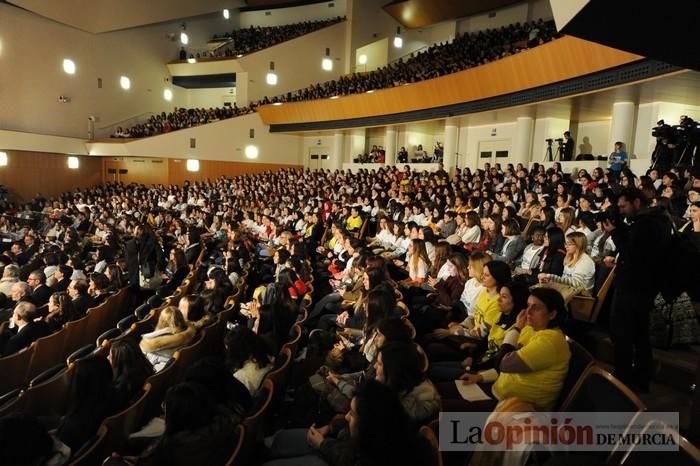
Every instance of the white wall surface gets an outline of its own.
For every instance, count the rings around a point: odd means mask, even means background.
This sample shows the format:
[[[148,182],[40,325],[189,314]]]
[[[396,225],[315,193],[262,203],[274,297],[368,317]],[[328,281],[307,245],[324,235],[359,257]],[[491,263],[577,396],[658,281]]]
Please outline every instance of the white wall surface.
[[[0,4],[0,114],[0,128],[4,129],[76,137],[87,137],[87,118],[92,115],[99,118],[95,125],[97,129],[149,112],[169,111],[175,106],[187,106],[187,91],[173,87],[174,97],[172,103],[163,100],[163,89],[170,86],[166,63],[177,56],[179,44],[170,40],[166,35],[179,32],[180,22],[163,24],[95,35],[62,25],[6,4]],[[200,37],[204,40],[219,22],[217,15],[187,21],[187,30],[194,42]],[[76,75],[68,75],[62,71],[63,58],[70,58],[77,64]],[[119,87],[120,75],[129,76],[132,88],[126,92]],[[68,96],[71,103],[58,103],[58,95]],[[102,89],[97,86],[98,78],[102,78]]]
[[[329,169],[331,168],[331,159],[335,157],[343,157],[342,153],[335,154],[334,150],[333,141],[333,135],[323,135],[325,136],[303,137],[303,147],[301,153],[302,160],[301,161],[305,167]],[[311,161],[309,157],[312,153],[318,155],[327,154],[331,157],[326,160]]]
[[[174,158],[196,158],[202,160],[217,160],[239,162],[291,164],[302,164],[301,153],[303,145],[303,138],[299,136],[275,134],[270,134],[267,127],[263,125],[258,114],[251,114],[197,127],[124,143],[103,143],[87,144],[91,155],[121,155]],[[249,144],[257,145],[260,156],[254,160],[247,159],[244,154],[244,148]],[[190,138],[196,138],[196,149],[190,149]],[[249,137],[249,129],[255,129],[255,137],[252,141]]]
[[[462,167],[466,166],[474,168],[483,166],[483,161],[479,161],[479,145],[484,142],[495,141],[499,141],[499,146],[509,150],[515,133],[515,122],[511,123],[506,123],[478,126],[464,127],[460,127],[458,143],[458,153],[461,155],[458,157],[457,166]],[[499,161],[502,163],[506,160]]]
[[[246,100],[237,102],[239,106],[244,102],[260,99],[266,95],[271,97],[277,95],[307,87],[311,84],[336,79],[342,74],[345,66],[344,49],[345,23],[340,23],[277,45],[246,56],[238,60],[242,69],[248,73],[247,84],[243,76],[237,76],[237,87],[240,94],[245,96]],[[334,60],[334,70],[329,72],[321,69],[321,61],[325,54],[325,47],[330,47],[331,56]],[[266,84],[265,78],[269,68],[270,60],[275,62],[275,71],[278,76],[278,83],[275,87]]]
[[[608,155],[613,149],[608,147],[608,141],[610,137],[611,120],[601,120],[603,121],[579,122],[576,134],[571,133],[575,140],[576,144],[574,156],[582,153],[587,154],[593,154],[594,156],[603,155]]]
[[[188,107],[206,108],[215,107],[222,107],[225,102],[230,102],[232,106],[236,99],[236,88],[209,88],[205,89],[187,89],[188,101]]]
[[[333,0],[322,3],[286,8],[241,12],[239,16],[239,23],[241,28],[246,28],[252,26],[275,26],[299,22],[322,20],[345,16],[347,7],[346,0]]]

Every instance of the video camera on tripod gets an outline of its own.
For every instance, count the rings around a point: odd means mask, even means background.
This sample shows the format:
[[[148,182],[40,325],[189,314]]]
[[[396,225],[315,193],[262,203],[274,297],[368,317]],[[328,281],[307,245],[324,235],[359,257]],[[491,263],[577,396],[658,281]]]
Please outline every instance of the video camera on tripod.
[[[666,124],[664,120],[659,120],[656,127],[652,128],[651,135],[657,139],[657,146],[652,155],[654,161],[653,168],[661,155],[662,157],[666,148],[676,150],[674,166],[682,166],[687,156],[688,157],[690,166],[694,166],[697,159],[695,159],[697,148],[700,144],[700,124],[688,116],[684,115],[680,117],[680,124],[673,126]]]
[[[547,146],[544,157],[543,162],[549,161],[551,162],[558,159],[561,159],[561,155],[563,152],[563,145],[564,139],[562,138],[552,139],[554,138],[547,138],[546,140]],[[553,153],[552,148],[554,140],[558,143],[558,146],[555,153]]]

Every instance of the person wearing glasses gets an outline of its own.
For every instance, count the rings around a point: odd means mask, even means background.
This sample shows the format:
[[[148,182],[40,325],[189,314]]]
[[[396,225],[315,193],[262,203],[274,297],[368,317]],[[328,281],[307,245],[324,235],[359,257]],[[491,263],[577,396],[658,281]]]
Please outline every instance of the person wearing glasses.
[[[594,286],[595,264],[587,252],[587,239],[584,233],[578,232],[572,232],[565,236],[565,244],[566,254],[564,260],[564,267],[562,275],[558,275],[549,273],[539,273],[538,278],[540,283],[546,283],[551,282],[560,283],[578,289],[582,289],[590,293]]]

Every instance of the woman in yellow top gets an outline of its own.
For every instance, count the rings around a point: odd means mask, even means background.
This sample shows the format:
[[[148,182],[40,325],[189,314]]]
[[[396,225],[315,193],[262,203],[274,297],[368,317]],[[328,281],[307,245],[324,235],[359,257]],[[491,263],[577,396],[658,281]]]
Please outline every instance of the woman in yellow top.
[[[439,361],[464,360],[464,355],[462,346],[468,342],[472,348],[480,346],[485,349],[490,329],[501,319],[501,313],[498,303],[500,287],[511,281],[510,268],[504,262],[492,261],[483,265],[483,271],[481,283],[485,287],[478,296],[474,305],[474,315],[466,318],[463,322],[453,324],[447,329],[437,329],[431,334],[427,335],[425,349],[429,356],[431,361]]]
[[[362,217],[359,214],[359,209],[356,205],[351,208],[351,215],[347,218],[346,223],[346,230],[350,232],[359,230],[362,227],[363,221]]]
[[[505,353],[499,363],[498,370],[492,369],[475,374],[467,373],[461,377],[466,384],[495,382],[491,388],[491,392],[497,400],[515,398],[530,403],[538,410],[554,409],[567,375],[571,354],[566,337],[559,327],[566,317],[566,306],[563,298],[558,291],[547,288],[532,289],[527,302],[527,308],[519,313],[515,326],[509,330],[504,339],[503,348]],[[450,410],[454,408],[450,402]]]

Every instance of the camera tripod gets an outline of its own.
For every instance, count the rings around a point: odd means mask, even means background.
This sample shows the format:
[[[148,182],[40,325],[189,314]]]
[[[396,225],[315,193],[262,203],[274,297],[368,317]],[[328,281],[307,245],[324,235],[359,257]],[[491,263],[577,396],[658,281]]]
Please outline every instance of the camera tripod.
[[[557,160],[561,160],[561,144],[559,144],[556,150],[553,155],[552,148],[553,143],[551,141],[547,141],[547,146],[543,160],[543,162],[548,162],[546,161],[552,162]]]
[[[687,154],[689,158],[689,167],[695,167],[695,159],[697,152],[697,144],[688,142],[685,146],[679,158],[679,159],[675,165],[675,167],[684,167],[683,162]]]

